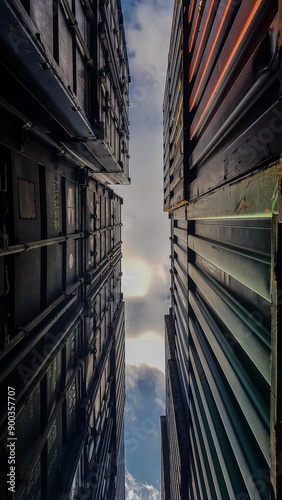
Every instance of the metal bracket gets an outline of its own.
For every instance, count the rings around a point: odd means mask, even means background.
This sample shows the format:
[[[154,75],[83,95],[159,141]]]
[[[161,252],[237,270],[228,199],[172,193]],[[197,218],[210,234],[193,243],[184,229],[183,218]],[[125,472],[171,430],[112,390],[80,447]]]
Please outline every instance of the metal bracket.
[[[21,129],[20,146],[20,152],[24,152],[25,147],[28,135],[29,130],[32,128],[32,124],[29,122],[28,122],[24,124]]]

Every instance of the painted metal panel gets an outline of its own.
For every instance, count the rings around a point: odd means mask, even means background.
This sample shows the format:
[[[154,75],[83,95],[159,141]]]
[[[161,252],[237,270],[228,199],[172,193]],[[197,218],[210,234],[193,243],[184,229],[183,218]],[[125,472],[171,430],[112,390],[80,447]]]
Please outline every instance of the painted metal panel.
[[[188,491],[182,495],[170,484],[171,498],[216,499],[278,499],[281,495],[281,481],[277,466],[281,462],[277,443],[281,435],[281,369],[278,328],[280,315],[280,303],[277,297],[281,272],[280,257],[276,252],[280,248],[281,194],[281,78],[278,28],[281,24],[281,2],[261,0],[248,2],[212,1],[200,2],[186,1],[178,23],[174,21],[180,2],[175,2],[164,104],[164,210],[172,212],[171,239],[172,299],[170,317],[174,330],[174,353],[182,393],[189,437],[186,442],[189,449]],[[183,40],[182,67],[182,111],[184,138],[182,185],[178,185],[175,175],[180,168],[176,151],[177,126],[171,113],[177,101],[176,82],[180,81],[176,58],[169,60],[181,36]],[[174,432],[170,440],[170,466],[179,462],[179,443],[172,443],[177,438]],[[170,386],[167,396],[167,429],[173,406]]]
[[[172,55],[180,51],[183,70],[180,77],[177,69],[169,59],[164,105],[164,168],[165,210],[170,211],[238,178],[242,177],[253,170],[271,164],[279,159],[281,147],[281,111],[279,70],[277,2],[262,1],[222,2],[213,1],[202,3],[200,10],[197,2],[187,1],[183,12],[177,11],[181,21],[173,24],[170,49]],[[180,129],[185,131],[183,147],[180,156],[176,151],[178,147],[178,126],[174,118],[174,107],[180,91]],[[183,39],[183,46],[187,49],[182,52],[177,41],[179,37]],[[174,84],[180,80],[178,91]]]
[[[122,13],[120,1],[106,8],[103,3],[87,3],[85,10],[80,1],[70,2],[66,0],[50,2],[24,2],[6,0],[1,6],[0,36],[1,40],[1,57],[7,69],[6,77],[9,81],[5,84],[5,96],[9,102],[17,100],[18,107],[33,122],[41,122],[43,130],[47,130],[55,141],[82,164],[89,166],[98,180],[104,182],[129,184],[129,89],[130,77]],[[24,86],[18,83],[24,78]],[[18,95],[14,97],[15,89]]]
[[[73,74],[73,39],[71,31],[69,28],[69,21],[68,16],[61,2],[58,5],[58,27],[59,25],[58,34],[58,47],[59,45],[58,54],[59,54],[58,61],[59,67],[63,75],[64,81],[68,82],[71,89],[74,89]]]
[[[46,411],[47,415],[51,415],[51,414],[55,407],[58,399],[59,399],[59,395],[62,390],[63,386],[62,375],[62,356],[60,352],[54,360],[48,369],[46,375],[46,389],[47,407]]]
[[[17,417],[16,422],[16,429],[17,435],[21,437],[18,441],[16,448],[16,452],[17,464],[22,475],[24,472],[29,460],[31,459],[34,449],[40,438],[41,432],[41,418],[40,395],[40,384],[37,385],[30,395],[29,400]],[[26,432],[29,427],[30,432]]]
[[[183,153],[183,78],[183,60],[182,56],[183,48],[182,20],[183,12],[183,8],[182,1],[176,1],[174,8],[173,27],[170,45],[168,69],[165,89],[164,108],[164,192],[164,204],[166,210],[179,203],[185,198],[184,188]]]
[[[53,10],[53,6],[51,2],[46,3],[44,0],[39,0],[37,4],[33,2],[29,2],[30,4],[29,8],[30,12],[30,16],[32,20],[36,26],[39,33],[41,32],[42,40],[46,45],[51,53],[53,52],[53,18],[54,14]]]
[[[201,198],[189,212],[189,205],[184,211],[189,220],[172,220],[172,320],[175,326],[175,350],[182,393],[186,402],[190,437],[189,456],[191,480],[189,498],[238,498],[243,495],[253,499],[270,499],[276,480],[273,469],[275,462],[275,441],[272,436],[274,426],[272,392],[276,393],[276,387],[273,383],[273,369],[276,373],[276,342],[272,335],[273,327],[272,310],[276,307],[273,292],[273,257],[276,247],[277,217],[274,213],[280,202],[272,203],[272,211],[264,212],[264,204],[259,208],[264,217],[259,218],[252,214],[252,204],[247,205],[243,215],[234,213],[233,217],[222,217],[224,210],[224,201],[218,192],[217,199],[221,199],[220,207],[212,204],[210,213],[202,209],[207,200]],[[248,177],[243,184],[243,189],[256,187],[259,194],[265,189],[265,175],[258,173]],[[186,289],[181,283],[181,276],[185,268],[181,267],[181,260],[185,263],[185,250],[180,248],[185,242],[187,236],[186,259]],[[272,170],[270,177],[278,185],[280,168],[277,164]],[[227,188],[233,199],[239,184],[234,183]],[[186,315],[180,313],[186,292]],[[273,192],[274,185],[270,183],[268,193]],[[183,342],[187,346],[188,354],[183,351]],[[204,212],[212,218],[203,219]]]
[[[10,316],[5,321],[6,336],[1,335],[1,368],[0,372],[1,396],[0,417],[1,429],[1,450],[6,450],[7,426],[7,384],[15,388],[16,420],[19,442],[17,453],[17,490],[20,498],[47,497],[70,494],[72,482],[82,455],[89,448],[85,438],[88,433],[91,412],[96,394],[100,396],[99,435],[94,432],[96,451],[100,453],[106,429],[108,415],[112,420],[115,404],[117,408],[115,434],[111,434],[103,453],[109,454],[110,463],[115,463],[117,452],[122,458],[123,448],[123,430],[122,426],[124,395],[124,367],[115,374],[114,363],[113,324],[116,318],[121,318],[118,325],[119,341],[117,354],[119,363],[125,363],[120,352],[124,353],[124,314],[119,314],[119,310],[123,310],[120,281],[121,272],[120,225],[114,230],[110,225],[114,205],[116,221],[120,224],[120,206],[122,200],[109,188],[101,185],[71,161],[61,159],[58,168],[56,148],[31,132],[25,154],[7,148],[7,163],[13,159],[15,168],[9,168],[5,196],[10,212],[5,225],[6,246],[0,248],[1,269],[7,272],[10,286],[6,288],[2,282],[1,294],[6,293]],[[86,266],[90,248],[86,244],[90,231],[96,234],[92,237],[104,238],[104,245],[108,251],[100,266],[92,261],[91,268]],[[99,475],[92,479],[92,487],[105,479],[107,493],[113,491],[117,469],[103,470],[103,480]],[[21,202],[22,219],[18,217],[20,204],[17,186],[18,169],[27,183]],[[80,474],[80,487],[86,487],[94,466],[93,462],[85,462],[85,473]],[[11,132],[11,143],[17,144],[18,128]],[[119,490],[122,499],[124,482],[119,472]],[[16,242],[15,229],[18,236],[26,237],[26,243]],[[118,235],[115,245],[110,245],[113,231]],[[2,497],[2,485],[6,486],[3,469],[0,482]],[[36,188],[28,189],[31,182]],[[33,292],[37,296],[33,305]],[[29,224],[34,225],[30,234]]]

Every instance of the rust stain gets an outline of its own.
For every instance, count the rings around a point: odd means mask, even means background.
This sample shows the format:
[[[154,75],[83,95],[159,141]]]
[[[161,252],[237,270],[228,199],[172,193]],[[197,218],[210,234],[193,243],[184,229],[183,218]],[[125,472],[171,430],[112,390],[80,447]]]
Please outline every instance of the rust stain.
[[[244,197],[241,197],[241,198],[235,208],[234,211],[235,213],[239,208],[240,204],[244,201]]]
[[[240,211],[245,211],[253,206],[254,202],[253,201],[250,205],[246,205],[246,204],[241,207]]]
[[[238,214],[243,211],[244,212],[251,208],[254,204],[254,200],[252,203],[248,204],[244,203],[246,200],[245,196],[242,196],[240,200],[236,206],[234,210],[234,212],[238,213]]]
[[[188,204],[188,201],[184,200],[185,201],[182,201],[178,203],[172,207],[171,207],[164,211],[171,212],[172,212],[177,209],[183,206]]]

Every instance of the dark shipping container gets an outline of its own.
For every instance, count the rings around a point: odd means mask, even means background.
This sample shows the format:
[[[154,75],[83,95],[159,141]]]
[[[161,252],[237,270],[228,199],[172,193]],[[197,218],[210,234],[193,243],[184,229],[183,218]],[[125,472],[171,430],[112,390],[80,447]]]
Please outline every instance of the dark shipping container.
[[[69,155],[81,166],[87,166],[93,171],[93,175],[102,182],[114,184],[129,184],[129,120],[128,116],[130,79],[126,45],[120,1],[114,3],[104,2],[56,0],[35,2],[29,0],[15,1],[4,0],[0,8],[1,72],[1,96],[29,119],[23,132],[22,142],[32,127],[37,126],[60,146],[62,152]]]
[[[119,144],[128,139],[127,118],[128,69],[120,6],[103,5],[96,12],[92,23],[92,9],[86,10],[86,2],[72,4],[83,39],[70,25],[69,2],[43,2],[35,9],[32,2],[4,2],[1,6],[1,23],[0,174],[1,217],[0,222],[0,390],[1,394],[0,417],[0,499],[10,498],[7,483],[9,448],[7,388],[12,388],[11,410],[15,418],[16,454],[15,498],[85,498],[85,494],[98,499],[124,499],[124,464],[122,424],[124,405],[124,370],[116,372],[114,360],[124,348],[124,308],[121,290],[121,198],[100,181],[121,183],[128,182],[127,157],[126,147]],[[99,80],[97,74],[111,36],[121,53],[105,71],[105,81]],[[86,37],[95,53],[96,66],[89,66],[83,41]],[[125,79],[123,90],[119,90],[113,80],[112,71],[116,78]],[[104,100],[108,91],[112,93],[111,104],[106,111]],[[115,33],[110,30],[107,23],[110,16],[116,27]],[[103,20],[106,27],[103,36],[98,29]],[[95,415],[93,407],[99,393],[99,406]],[[107,118],[111,136],[102,123]],[[119,484],[120,497],[116,496],[115,483]],[[96,159],[106,149],[105,158]],[[116,354],[115,335],[119,346]],[[57,9],[56,16],[49,5]],[[89,84],[97,89],[90,92]],[[90,130],[92,139],[86,138]]]
[[[163,463],[170,480],[170,487],[163,476],[163,498],[220,499],[279,499],[281,494],[281,348],[279,339],[281,308],[281,115],[281,1],[231,1],[175,2],[164,103],[164,209],[171,214],[171,243],[172,297],[170,314],[166,320],[167,345],[167,416],[162,425],[166,425],[169,447],[163,445]],[[184,421],[188,434],[183,450],[179,429]],[[177,423],[176,413],[181,412],[182,420]]]
[[[0,379],[2,400],[0,417],[2,456],[1,498],[8,498],[6,483],[8,445],[7,408],[7,386],[14,388],[17,441],[17,461],[16,498],[48,498],[55,494],[57,499],[64,495],[70,495],[73,488],[79,497],[82,486],[93,492],[102,479],[97,472],[89,484],[84,475],[77,477],[81,454],[85,454],[88,447],[88,429],[97,392],[101,391],[99,408],[95,418],[99,423],[97,429],[93,421],[91,434],[98,445],[84,462],[84,467],[92,471],[94,459],[100,463],[102,453],[111,453],[110,467],[103,472],[103,479],[107,473],[107,494],[114,495],[113,485],[116,472],[116,457],[123,453],[123,437],[120,430],[121,422],[107,426],[108,419],[114,419],[116,414],[115,401],[118,409],[118,420],[123,419],[124,396],[121,403],[119,394],[115,392],[115,385],[124,387],[124,370],[116,372],[114,362],[110,361],[115,351],[114,338],[116,334],[119,347],[124,341],[124,329],[121,334],[115,324],[121,316],[124,325],[123,303],[120,288],[121,233],[120,212],[121,200],[113,191],[94,180],[88,171],[62,159],[58,169],[56,151],[31,134],[24,150],[20,155],[9,146],[2,146],[7,161],[0,166],[5,183],[5,202],[9,210],[2,226],[5,245],[0,251],[2,269],[1,318],[1,366]],[[95,256],[96,237],[104,236],[104,250]],[[111,448],[102,447],[104,432],[106,442]],[[24,182],[24,188],[19,190],[19,178]],[[100,213],[104,204],[106,216]],[[88,243],[92,237],[94,248]],[[113,241],[114,232],[119,236]],[[76,486],[71,486],[75,477]]]

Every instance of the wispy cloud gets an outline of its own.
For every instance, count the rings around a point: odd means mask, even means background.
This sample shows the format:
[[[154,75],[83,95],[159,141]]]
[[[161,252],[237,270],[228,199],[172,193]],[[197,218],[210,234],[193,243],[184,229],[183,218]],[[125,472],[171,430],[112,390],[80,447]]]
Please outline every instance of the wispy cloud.
[[[144,364],[138,365],[126,365],[127,394],[125,412],[125,448],[127,468],[130,473],[135,478],[136,484],[150,484],[157,490],[160,485],[160,458],[161,454],[160,435],[160,415],[164,413],[164,380],[163,373],[157,369]]]
[[[169,234],[169,227],[167,215],[163,213],[163,199],[162,107],[163,95],[168,53],[170,27],[172,20],[172,12],[173,2],[169,0],[144,0],[131,3],[129,21],[125,28],[130,56],[130,64],[132,79],[130,100],[131,104],[130,120],[131,120],[130,164],[132,183],[130,187],[118,187],[117,191],[124,197],[123,227],[124,253],[129,257],[138,257],[147,261],[148,265],[157,265],[167,261],[169,248],[168,242]]]
[[[164,342],[162,337],[155,332],[149,331],[142,335],[137,338],[131,339],[127,339],[126,344],[126,362],[133,365],[138,365],[145,363],[151,367],[155,367],[164,373],[165,365]]]
[[[133,295],[127,294],[127,287],[130,293],[133,289],[133,285],[131,288],[124,285],[125,298],[126,302],[127,322],[127,339],[132,339],[140,340],[147,331],[157,332],[160,336],[159,342],[163,337],[163,317],[167,312],[170,304],[169,283],[169,270],[168,263],[161,263],[148,265],[151,277],[146,292],[143,296]],[[136,276],[136,285],[138,290],[138,276]],[[144,281],[141,279],[140,287]],[[131,363],[130,358],[127,362]],[[126,271],[123,276],[126,277]],[[140,361],[146,361],[145,359]]]
[[[127,30],[128,43],[132,56],[130,61],[133,78],[131,90],[131,98],[132,110],[138,110],[138,114],[135,118],[138,124],[144,123],[144,119],[147,120],[147,127],[151,130],[161,116],[164,83],[167,63],[168,43],[168,35],[171,23],[171,18],[172,2],[165,0],[144,0],[138,3],[132,13],[131,21]]]
[[[142,380],[153,386],[156,395],[159,395],[160,390],[162,394],[164,390],[164,381],[163,374],[157,369],[147,365],[145,362],[137,366],[126,365],[126,384],[128,389],[135,390],[138,383]]]
[[[126,472],[126,480],[125,484],[126,492],[126,500],[161,500],[160,492],[152,485],[145,483],[138,482],[127,470]]]
[[[149,269],[148,280],[143,279],[142,295],[126,297],[126,286],[131,284],[131,291],[138,290],[133,281],[133,271],[127,276],[129,280],[125,286],[126,310],[127,358],[129,363],[146,363],[127,366],[126,372],[127,382],[127,393],[125,419],[125,442],[127,467],[126,482],[126,500],[160,500],[160,429],[159,418],[164,410],[164,375],[156,366],[163,370],[163,316],[167,311],[169,303],[169,264],[168,257],[170,253],[168,215],[163,213],[163,193],[162,106],[173,4],[172,0],[124,0],[126,26],[126,33],[132,80],[131,89],[131,113],[130,172],[132,183],[130,187],[115,187],[116,191],[124,198],[122,238],[124,242],[123,249],[124,258],[139,260]],[[152,338],[148,339],[149,331]]]

